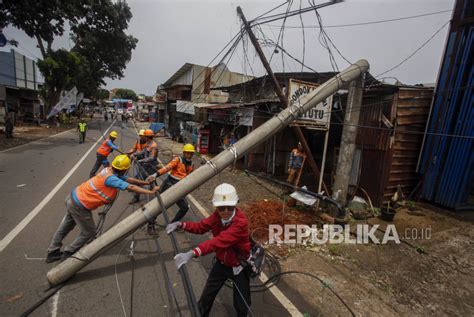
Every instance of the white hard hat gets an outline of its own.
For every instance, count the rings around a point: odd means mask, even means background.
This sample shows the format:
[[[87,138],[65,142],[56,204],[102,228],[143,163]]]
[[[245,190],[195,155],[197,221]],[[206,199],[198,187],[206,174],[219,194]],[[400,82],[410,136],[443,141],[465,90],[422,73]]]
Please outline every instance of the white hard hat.
[[[235,187],[229,184],[225,183],[218,185],[215,189],[212,201],[214,207],[225,206],[236,206],[239,200]]]

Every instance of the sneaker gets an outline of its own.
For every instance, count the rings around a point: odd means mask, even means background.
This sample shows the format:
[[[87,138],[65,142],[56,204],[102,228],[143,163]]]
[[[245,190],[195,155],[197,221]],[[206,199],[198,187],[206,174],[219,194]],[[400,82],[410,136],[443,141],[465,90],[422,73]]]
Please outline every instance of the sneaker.
[[[74,252],[68,251],[64,251],[61,259],[63,261],[65,260],[74,254]]]
[[[60,249],[57,249],[57,250],[50,252],[47,253],[46,263],[51,263],[59,260],[62,259],[63,255],[63,252],[60,251]]]

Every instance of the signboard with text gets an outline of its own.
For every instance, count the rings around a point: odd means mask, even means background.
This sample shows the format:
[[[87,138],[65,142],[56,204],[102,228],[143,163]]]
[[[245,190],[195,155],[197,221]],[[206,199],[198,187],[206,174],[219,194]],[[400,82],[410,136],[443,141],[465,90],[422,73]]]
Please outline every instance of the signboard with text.
[[[329,129],[332,106],[332,96],[330,96],[302,115],[290,125],[304,127],[310,129],[325,130]],[[300,98],[308,94],[318,87],[318,84],[301,81],[290,78],[289,83],[288,96],[289,106],[300,103]]]

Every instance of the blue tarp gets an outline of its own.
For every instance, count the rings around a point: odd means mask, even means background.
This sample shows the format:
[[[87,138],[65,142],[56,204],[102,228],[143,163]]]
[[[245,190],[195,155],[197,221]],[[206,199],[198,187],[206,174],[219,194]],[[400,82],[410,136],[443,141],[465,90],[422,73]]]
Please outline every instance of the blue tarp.
[[[149,128],[156,134],[159,131],[164,128],[165,128],[165,127],[164,123],[154,122],[155,123],[151,123]]]

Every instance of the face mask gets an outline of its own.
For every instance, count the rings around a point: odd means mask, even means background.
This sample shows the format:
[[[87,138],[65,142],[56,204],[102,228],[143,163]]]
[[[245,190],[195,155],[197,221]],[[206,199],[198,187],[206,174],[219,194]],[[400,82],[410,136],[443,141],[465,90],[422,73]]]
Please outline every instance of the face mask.
[[[231,217],[227,220],[225,220],[221,218],[221,223],[225,226],[230,223],[235,215],[235,209],[234,209]]]

